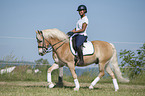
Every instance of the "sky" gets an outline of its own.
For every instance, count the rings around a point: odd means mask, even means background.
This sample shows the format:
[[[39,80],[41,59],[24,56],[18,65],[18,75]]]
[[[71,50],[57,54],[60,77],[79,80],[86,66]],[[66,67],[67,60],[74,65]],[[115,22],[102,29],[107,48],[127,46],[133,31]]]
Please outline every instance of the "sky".
[[[18,58],[28,61],[32,61],[37,60],[41,58],[46,59],[53,65],[52,53],[47,54],[43,57],[38,55],[37,41],[35,40],[36,35],[35,30],[40,30],[56,28],[66,33],[74,29],[77,21],[80,17],[77,11],[77,7],[82,4],[86,5],[88,10],[87,17],[88,15],[89,22],[87,30],[88,38],[89,41],[98,40],[106,41],[112,43],[116,46],[117,52],[119,53],[121,49],[136,50],[140,47],[145,43],[145,0],[60,0],[5,0],[0,0],[0,59],[2,59],[6,56],[12,53]]]

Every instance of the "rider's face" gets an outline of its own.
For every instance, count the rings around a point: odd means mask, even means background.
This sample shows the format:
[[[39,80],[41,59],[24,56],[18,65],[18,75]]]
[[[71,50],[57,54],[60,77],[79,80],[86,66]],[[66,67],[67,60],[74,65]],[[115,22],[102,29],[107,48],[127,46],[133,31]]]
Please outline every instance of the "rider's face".
[[[87,10],[81,10],[80,9],[79,14],[82,18],[85,14],[85,11]]]

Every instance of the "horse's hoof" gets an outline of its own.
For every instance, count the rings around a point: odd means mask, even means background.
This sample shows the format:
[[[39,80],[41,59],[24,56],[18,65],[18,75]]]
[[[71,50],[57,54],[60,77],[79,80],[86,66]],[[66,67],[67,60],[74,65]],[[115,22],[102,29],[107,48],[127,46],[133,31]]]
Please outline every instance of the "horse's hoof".
[[[79,91],[79,88],[74,88],[74,91]]]
[[[89,89],[93,89],[93,86],[91,85],[90,84]]]
[[[115,92],[119,91],[117,90],[119,89],[115,89]]]
[[[55,85],[51,82],[49,83],[48,84],[49,88],[53,88],[54,86]]]

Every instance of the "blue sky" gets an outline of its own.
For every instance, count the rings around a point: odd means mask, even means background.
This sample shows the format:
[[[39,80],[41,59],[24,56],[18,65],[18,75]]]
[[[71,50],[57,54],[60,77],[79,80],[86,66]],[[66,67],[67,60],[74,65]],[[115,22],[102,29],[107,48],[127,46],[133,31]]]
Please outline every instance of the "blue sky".
[[[90,41],[95,40],[100,40],[114,43],[118,52],[122,49],[126,49],[135,50],[142,46],[145,41],[145,0],[60,0],[4,0],[0,0],[0,55],[0,59],[8,55],[12,52],[16,57],[21,58],[23,57],[24,60],[32,61],[36,60],[40,58],[48,59],[49,63],[53,63],[52,54],[50,53],[42,57],[38,55],[37,43],[35,38],[36,34],[35,35],[35,30],[41,30],[46,29],[57,28],[62,31],[66,33],[74,28],[77,21],[80,18],[78,12],[76,11],[78,6],[81,4],[87,5],[88,10],[87,17],[88,15],[89,23],[87,33]]]

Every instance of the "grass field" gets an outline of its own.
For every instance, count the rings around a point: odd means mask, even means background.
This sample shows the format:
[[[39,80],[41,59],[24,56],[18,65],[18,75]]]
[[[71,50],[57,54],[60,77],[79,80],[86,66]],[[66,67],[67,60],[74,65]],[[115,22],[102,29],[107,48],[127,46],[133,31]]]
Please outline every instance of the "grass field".
[[[0,85],[0,96],[145,96],[145,86],[143,85],[137,85],[123,84],[119,84],[120,89],[116,93],[114,90],[113,84],[111,83],[100,83],[96,84],[94,89],[93,90],[89,90],[88,87],[90,84],[88,83],[80,83],[81,88],[80,89],[78,92],[74,91],[73,92],[74,84],[69,82],[64,82],[64,87],[60,88],[56,86],[55,88],[51,89],[48,88],[46,82],[40,82],[24,81],[20,81],[6,82],[2,82],[1,80]]]
[[[78,76],[78,79],[80,83],[81,89],[77,92],[72,89],[75,87],[72,76],[68,76],[64,75],[63,77],[64,83],[64,87],[59,88],[59,87],[56,86],[55,88],[51,89],[48,88],[46,80],[46,75],[48,67],[49,66],[42,66],[38,68],[41,70],[41,73],[27,73],[27,68],[30,68],[27,66],[19,66],[14,72],[10,73],[1,74],[0,77],[0,96],[145,96],[145,74],[143,70],[143,73],[139,75],[134,78],[130,78],[130,82],[128,83],[119,83],[119,87],[120,89],[116,92],[114,91],[114,87],[112,82],[111,77],[107,77],[103,78],[96,84],[94,89],[93,90],[89,90],[89,88],[88,88],[90,84],[94,79],[96,77],[90,76],[90,72],[85,72],[82,76]],[[52,73],[52,80],[53,82],[57,82],[58,80],[58,72],[57,70]]]

